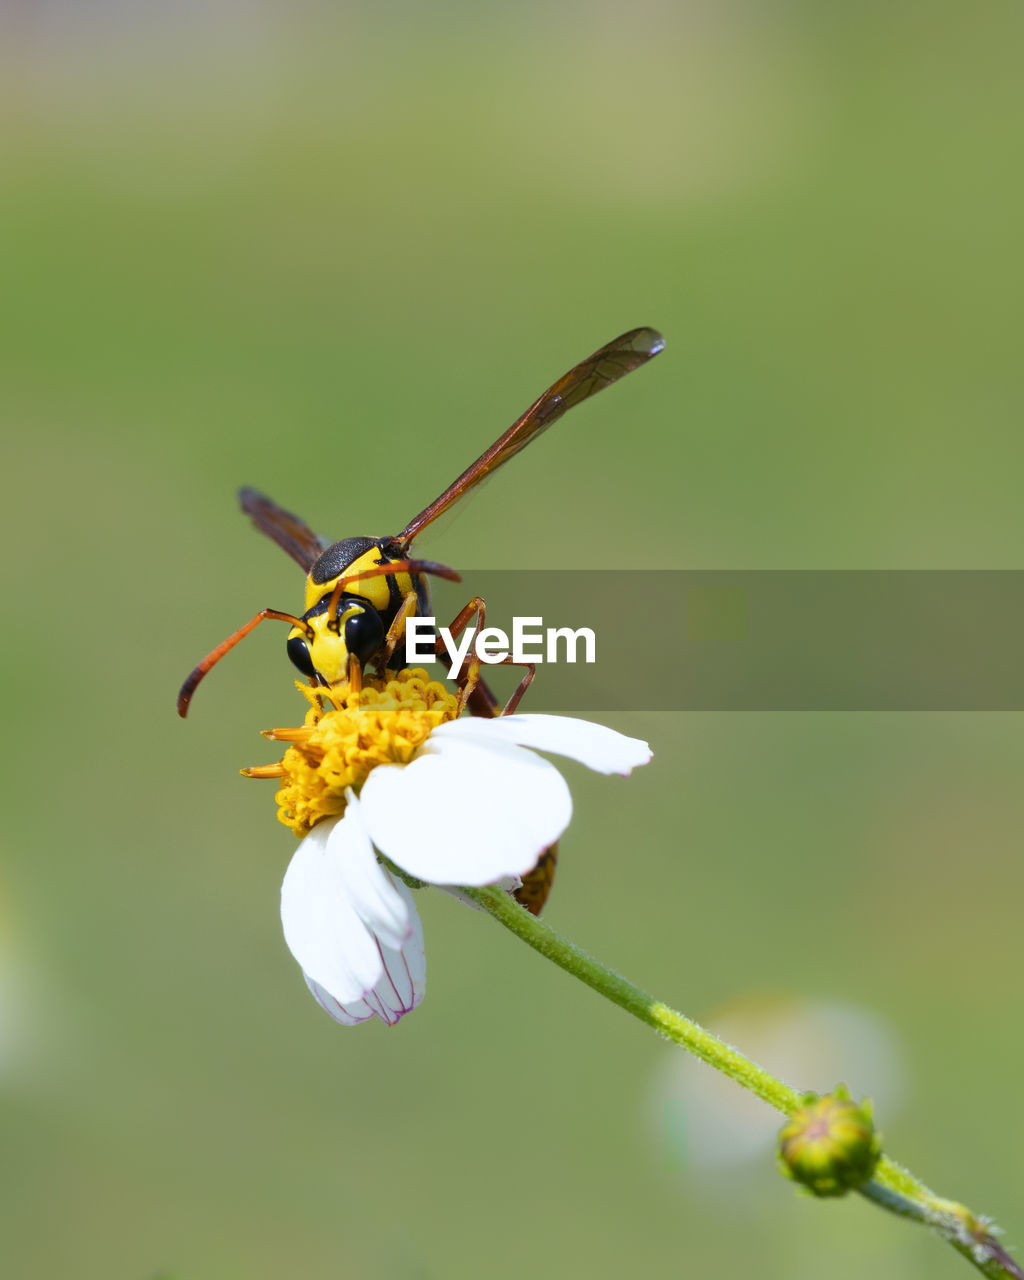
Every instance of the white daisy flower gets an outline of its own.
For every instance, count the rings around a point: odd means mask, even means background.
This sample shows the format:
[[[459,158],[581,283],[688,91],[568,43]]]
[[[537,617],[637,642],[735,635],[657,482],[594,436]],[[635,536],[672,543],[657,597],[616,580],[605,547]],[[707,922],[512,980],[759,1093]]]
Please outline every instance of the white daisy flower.
[[[493,719],[453,718],[458,709],[453,695],[414,670],[383,686],[337,699],[334,710],[310,712],[304,730],[276,730],[267,735],[294,743],[279,766],[246,772],[287,780],[278,794],[281,819],[304,837],[287,871],[282,890],[282,920],[286,940],[319,1004],[337,1021],[349,1025],[377,1016],[390,1025],[423,1000],[425,979],[422,927],[409,888],[378,862],[378,852],[416,880],[446,886],[517,885],[565,830],[572,813],[571,795],[561,773],[536,750],[570,757],[598,772],[626,774],[652,757],[647,744],[587,721],[548,715],[517,714]]]

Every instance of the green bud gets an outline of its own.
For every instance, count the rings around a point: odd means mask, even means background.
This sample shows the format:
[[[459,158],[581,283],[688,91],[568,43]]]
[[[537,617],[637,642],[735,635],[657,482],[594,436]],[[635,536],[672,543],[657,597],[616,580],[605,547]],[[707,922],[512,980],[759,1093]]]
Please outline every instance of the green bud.
[[[813,1094],[806,1095],[804,1105],[794,1112],[779,1133],[779,1168],[786,1176],[804,1185],[812,1194],[822,1197],[836,1197],[860,1186],[872,1177],[881,1153],[880,1140],[874,1129],[871,1101],[852,1102],[847,1087],[840,1085],[832,1093],[820,1098]]]

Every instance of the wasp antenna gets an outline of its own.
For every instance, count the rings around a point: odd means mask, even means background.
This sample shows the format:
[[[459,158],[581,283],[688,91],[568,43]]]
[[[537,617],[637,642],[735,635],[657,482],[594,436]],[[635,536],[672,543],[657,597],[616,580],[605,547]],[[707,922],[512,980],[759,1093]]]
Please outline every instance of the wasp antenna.
[[[454,582],[461,582],[461,575],[453,569],[437,562],[425,560],[409,560],[402,562],[396,562],[396,565],[405,565],[410,572],[427,573]]]
[[[426,573],[455,582],[461,582],[461,576],[453,569],[437,562],[422,560],[405,559],[378,564],[369,569],[341,576],[337,581],[329,599],[327,613],[336,624],[340,605],[340,599],[347,586],[359,581],[378,576],[391,576],[401,573]]]
[[[285,621],[302,628],[306,628],[306,624],[301,619],[290,614],[268,608],[261,611],[209,653],[193,670],[183,684],[177,697],[177,710],[182,719],[186,717],[191,700],[198,685],[211,668],[262,621],[269,619]]]

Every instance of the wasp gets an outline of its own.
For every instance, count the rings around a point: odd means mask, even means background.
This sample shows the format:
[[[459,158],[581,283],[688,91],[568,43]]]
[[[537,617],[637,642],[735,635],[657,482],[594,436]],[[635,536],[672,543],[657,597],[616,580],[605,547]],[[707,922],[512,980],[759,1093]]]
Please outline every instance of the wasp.
[[[220,659],[265,619],[291,623],[286,649],[294,666],[315,685],[332,686],[345,681],[358,690],[364,670],[371,665],[380,676],[404,666],[406,623],[411,616],[431,616],[428,575],[459,581],[457,572],[439,563],[410,557],[411,543],[440,516],[571,409],[647,362],[664,348],[664,337],[651,327],[632,329],[597,350],[558,379],[489,447],[452,484],[393,537],[351,537],[333,542],[314,533],[301,519],[250,487],[239,490],[240,505],[258,527],[301,566],[306,575],[304,610],[300,616],[269,608],[263,609],[208,654],[192,671],[178,694],[177,711],[184,718],[199,682]],[[479,659],[471,654],[455,677],[462,705],[477,715],[490,716],[514,712],[535,671],[531,663],[510,699],[502,706],[479,675]],[[454,619],[449,632],[455,637],[474,621],[482,627],[485,616],[485,601],[475,596]],[[553,850],[538,863],[536,890],[524,903],[534,910],[536,896],[546,896],[554,866]]]

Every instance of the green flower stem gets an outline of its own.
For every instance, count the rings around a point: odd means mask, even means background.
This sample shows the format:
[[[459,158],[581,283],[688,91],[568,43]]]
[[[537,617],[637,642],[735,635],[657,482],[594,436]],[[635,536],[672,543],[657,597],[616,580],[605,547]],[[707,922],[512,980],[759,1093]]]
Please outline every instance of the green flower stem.
[[[507,893],[494,887],[466,888],[463,892],[529,946],[668,1039],[678,1044],[787,1116],[804,1102],[803,1093],[783,1083],[743,1054],[680,1013],[663,1004],[556,933],[549,925],[525,910]],[[872,1180],[859,1189],[860,1194],[882,1208],[932,1227],[990,1280],[1024,1280],[1024,1272],[993,1238],[991,1224],[957,1203],[940,1198],[898,1164],[883,1155]]]
[[[543,955],[667,1038],[679,1044],[747,1089],[780,1112],[787,1114],[801,1104],[802,1094],[779,1081],[755,1063],[714,1035],[640,989],[555,932],[550,926],[521,907],[509,894],[491,887],[465,890],[475,901],[507,928]]]

